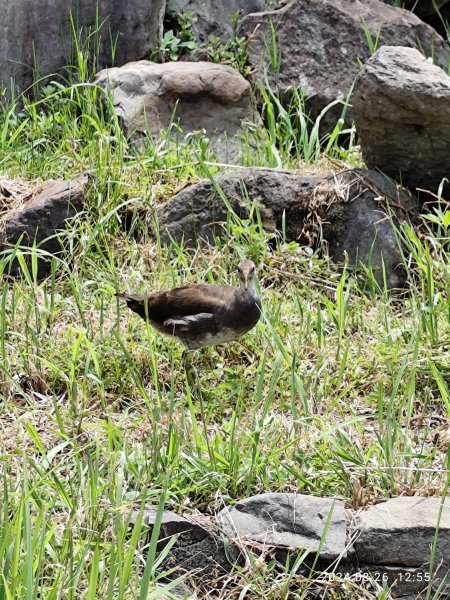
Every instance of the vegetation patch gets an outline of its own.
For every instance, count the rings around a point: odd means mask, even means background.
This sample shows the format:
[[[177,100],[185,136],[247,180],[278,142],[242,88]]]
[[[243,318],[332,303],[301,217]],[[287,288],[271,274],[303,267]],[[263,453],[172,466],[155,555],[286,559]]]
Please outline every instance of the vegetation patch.
[[[22,180],[14,180],[2,176],[0,179],[0,216],[12,210],[18,209],[23,206],[25,202],[31,198],[35,190],[29,182]]]
[[[207,178],[214,180],[228,169],[207,147],[188,137],[177,141],[169,130],[144,142],[137,154],[114,117],[98,100],[105,94],[79,69],[80,80],[49,86],[43,98],[0,108],[0,211],[25,203],[34,189],[26,181],[67,178],[86,171],[95,176],[81,217],[73,220],[61,237],[65,252],[52,260],[48,276],[40,280],[36,267],[39,248],[15,248],[0,261],[0,567],[0,598],[128,599],[165,597],[185,577],[176,572],[161,572],[157,548],[158,526],[149,539],[141,518],[130,523],[130,513],[150,504],[192,514],[211,514],[250,495],[272,491],[295,492],[340,499],[355,509],[398,495],[441,495],[448,482],[450,415],[449,211],[441,197],[417,230],[407,223],[396,225],[408,287],[400,294],[392,296],[368,266],[357,273],[344,263],[338,271],[329,258],[307,246],[263,230],[255,210],[247,219],[230,219],[215,243],[187,249],[182,241],[162,244],[158,235],[150,237],[148,225],[158,205],[186,185]],[[118,303],[115,293],[157,291],[195,283],[232,283],[236,264],[246,256],[257,264],[264,315],[255,329],[237,343],[199,351],[193,360],[202,396],[186,384],[179,344],[162,336]],[[267,131],[258,147],[244,144],[242,166],[297,169],[312,165],[318,172],[363,166],[354,135],[339,122],[332,134],[321,135],[320,120],[309,122],[300,94],[286,109],[269,90],[260,98]],[[389,598],[389,591],[368,580],[326,581],[312,570],[309,576],[299,575],[296,560],[264,562],[262,553],[248,551],[246,564],[201,597],[306,598],[323,593],[330,598]],[[318,207],[336,197],[345,200],[346,188],[334,183],[311,200],[312,233],[316,234]],[[8,276],[12,261],[21,265],[16,278]]]

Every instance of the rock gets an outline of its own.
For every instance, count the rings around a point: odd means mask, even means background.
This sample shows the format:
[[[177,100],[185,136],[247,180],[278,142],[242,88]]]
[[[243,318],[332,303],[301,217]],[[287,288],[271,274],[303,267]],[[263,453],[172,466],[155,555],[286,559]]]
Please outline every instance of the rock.
[[[383,44],[409,46],[423,49],[427,56],[433,56],[436,63],[444,68],[448,66],[449,52],[443,40],[430,26],[425,24],[411,12],[389,6],[377,0],[295,0],[278,10],[244,16],[239,29],[239,35],[249,36],[249,63],[256,71],[256,77],[263,81],[264,71],[269,70],[269,83],[284,96],[290,97],[290,88],[295,85],[305,90],[308,97],[314,95],[307,102],[313,118],[317,117],[322,109],[335,100],[346,100],[359,69],[358,61],[369,59],[370,53],[362,22],[363,18],[374,41],[380,33],[378,47]],[[325,130],[333,128],[344,107],[340,105],[330,110],[321,121]],[[272,45],[273,30],[277,40],[276,50]],[[278,61],[273,60],[277,53],[281,54]],[[279,64],[275,66],[269,67],[271,61]]]
[[[0,13],[2,17],[0,28],[0,88],[4,86],[9,90],[10,78],[14,77],[16,90],[19,94],[32,83],[35,68],[40,77],[53,74],[69,64],[76,64],[76,54],[70,20],[70,12],[72,12],[77,30],[85,33],[96,28],[98,7],[98,25],[103,23],[98,37],[102,43],[100,51],[98,67],[102,68],[112,64],[110,41],[117,42],[115,53],[116,64],[146,58],[158,43],[161,32],[166,0],[130,0],[124,3],[117,0],[100,0],[96,2],[88,0],[0,0]]]
[[[437,524],[441,498],[409,497],[405,496],[391,499],[384,503],[372,506],[368,509],[360,512],[357,517],[355,527],[359,535],[354,544],[359,561],[365,563],[395,566],[399,565],[407,567],[419,567],[428,562]],[[441,561],[450,566],[450,500],[446,499],[440,521],[439,538],[435,560],[436,567]]]
[[[348,253],[350,264],[371,264],[378,282],[382,284],[382,268],[383,260],[386,271],[388,287],[393,288],[403,285],[404,275],[399,266],[401,259],[395,234],[390,221],[384,216],[384,205],[391,203],[399,221],[407,220],[413,206],[411,199],[380,174],[364,170],[350,170],[339,173],[306,174],[293,171],[280,171],[252,168],[229,172],[216,178],[216,184],[222,189],[232,210],[242,219],[247,219],[252,202],[258,207],[264,229],[270,232],[284,232],[287,240],[317,247],[323,240],[327,241],[329,254],[337,263],[344,259],[344,252]],[[227,234],[224,226],[229,214],[228,209],[210,181],[201,181],[182,190],[168,202],[158,207],[157,212],[161,240],[166,243],[172,238],[189,245],[201,240],[212,242],[216,236]]]
[[[435,192],[443,177],[450,177],[450,78],[443,70],[426,60],[418,51],[411,48],[391,47],[381,47],[367,62],[356,80],[354,95],[354,110],[356,127],[359,135],[364,159],[368,167],[379,169],[391,177],[400,181],[412,190],[419,188]]]
[[[326,498],[284,493],[267,493],[249,498],[225,509],[213,520],[200,515],[183,517],[170,511],[164,511],[159,537],[161,550],[172,535],[178,536],[176,542],[157,570],[162,574],[173,568],[173,578],[186,571],[200,595],[210,590],[217,578],[230,573],[236,563],[242,565],[243,559],[232,540],[239,538],[239,548],[249,544],[255,554],[261,546],[261,557],[267,561],[275,559],[284,564],[287,551],[311,549],[310,555],[298,567],[298,575],[310,576],[312,563],[308,559],[314,560],[315,571],[328,570],[332,560],[337,578],[365,586],[369,576],[379,586],[390,586],[395,597],[413,599],[430,584],[429,557],[439,510],[440,498],[400,497],[372,507],[349,517],[347,522],[354,522],[353,531],[348,531],[343,502]],[[442,583],[449,569],[450,543],[450,498],[446,500],[441,522],[441,532],[434,566],[435,572],[431,585],[434,593],[440,585],[441,596],[447,598],[450,591],[450,583],[445,588]],[[151,536],[157,509],[151,506],[144,510],[143,524],[149,526],[148,536]],[[189,587],[184,584],[170,591],[177,597],[195,597]],[[353,548],[345,543],[352,537],[359,533]],[[138,514],[137,510],[131,514],[130,524],[134,525]],[[314,556],[321,546],[318,559]],[[170,581],[163,579],[170,588]]]
[[[184,15],[189,15],[192,19],[192,31],[195,37],[201,41],[206,41],[212,36],[221,38],[223,41],[227,41],[232,35],[232,20],[237,15],[247,14],[264,10],[266,5],[265,0],[169,0],[166,16],[172,21],[177,21]]]
[[[57,234],[64,229],[68,221],[83,209],[85,197],[89,179],[87,174],[82,174],[70,180],[45,183],[41,189],[21,203],[13,202],[13,208],[0,215],[0,250],[3,256],[7,255],[8,251],[19,242],[21,247],[31,247],[35,241],[38,248],[52,255],[57,255],[61,250],[61,244]],[[48,258],[41,256],[39,260],[39,274],[44,276],[50,265]],[[10,274],[15,275],[20,269],[16,261],[12,261]]]
[[[252,201],[256,202],[261,214],[263,225],[266,230],[275,232],[277,228],[281,230],[282,212],[286,212],[286,233],[289,240],[300,240],[303,222],[307,211],[304,204],[322,180],[323,176],[309,175],[299,175],[292,171],[279,171],[254,168],[246,168],[229,172],[216,178],[216,183],[223,191],[234,212],[241,218],[247,218]],[[215,238],[225,235],[224,225],[230,212],[213,185],[208,179],[186,187],[166,203],[157,207],[157,215],[161,240],[167,244],[171,238],[178,242],[183,241],[189,245],[201,240],[212,243]],[[243,200],[243,188],[248,199]]]
[[[296,494],[282,493],[266,493],[240,501],[232,507],[224,509],[219,516],[229,536],[252,540],[271,546],[281,546],[299,549],[309,549],[314,553],[318,551],[321,558],[328,560],[333,560],[346,554],[346,522],[343,501]],[[323,539],[328,519],[330,524]]]
[[[222,159],[226,160],[236,152],[236,144],[245,121],[260,121],[254,106],[250,84],[238,71],[228,66],[203,62],[174,62],[159,64],[148,61],[140,61],[127,64],[122,67],[103,70],[95,78],[96,83],[111,88],[115,110],[121,119],[128,134],[137,134],[147,132],[155,135],[169,126],[176,108],[175,120],[179,121],[184,134],[205,130],[207,136],[212,138],[214,147]]]
[[[239,551],[228,542],[226,544],[222,535],[218,528],[205,518],[199,515],[195,517],[183,517],[171,511],[164,510],[159,537],[164,546],[172,535],[178,535],[176,542],[158,569],[163,573],[170,569],[175,569],[174,576],[180,576],[180,571],[190,573],[195,582],[195,586],[206,586],[217,577],[229,573],[232,569],[234,564],[241,562]],[[144,512],[143,523],[149,526],[149,538],[150,538],[156,515],[156,507],[147,507]],[[134,525],[139,511],[134,511],[131,516],[130,525]]]
[[[173,512],[174,511],[164,510],[162,517],[160,529],[160,538],[167,542],[171,536],[178,535],[178,544],[189,544],[196,543],[205,539],[208,535],[207,530],[197,523]],[[149,506],[144,509],[142,522],[152,528],[155,524],[157,512],[157,507]],[[134,524],[138,518],[139,511],[134,511],[131,516],[130,523]]]

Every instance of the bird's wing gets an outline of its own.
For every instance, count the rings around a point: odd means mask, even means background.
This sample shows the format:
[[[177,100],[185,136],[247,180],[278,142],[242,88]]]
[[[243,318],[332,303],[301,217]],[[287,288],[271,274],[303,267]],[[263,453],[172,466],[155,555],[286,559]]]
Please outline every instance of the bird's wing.
[[[234,298],[237,288],[229,286],[201,285],[196,285],[178,288],[164,292],[146,295],[118,294],[118,296],[126,299],[128,307],[144,318],[149,318],[156,321],[164,322],[170,319],[175,319],[188,316],[193,318],[199,315],[211,314],[230,305]]]

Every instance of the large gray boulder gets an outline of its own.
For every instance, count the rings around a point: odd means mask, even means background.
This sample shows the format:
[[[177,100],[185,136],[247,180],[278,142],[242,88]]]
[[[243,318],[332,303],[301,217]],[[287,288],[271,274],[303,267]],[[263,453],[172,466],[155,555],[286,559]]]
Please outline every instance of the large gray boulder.
[[[182,127],[182,135],[195,132],[204,132],[211,140],[212,146],[222,160],[230,159],[237,153],[238,141],[246,121],[260,122],[254,103],[250,84],[238,71],[228,66],[206,62],[171,62],[160,64],[147,61],[139,61],[126,64],[122,67],[105,69],[96,76],[95,82],[110,89],[113,96],[114,107],[123,124],[127,134],[134,136],[144,133],[157,134],[168,127],[174,119]]]
[[[0,0],[0,85],[9,88],[10,78],[13,77],[16,91],[21,92],[33,82],[34,76],[47,76],[61,70],[64,66],[76,64],[74,49],[74,42],[70,19],[72,11],[75,28],[86,33],[97,28],[97,6],[98,8],[98,25],[103,24],[98,35],[102,43],[99,59],[99,68],[112,64],[110,40],[116,41],[115,62],[119,64],[148,57],[152,49],[158,45],[165,8],[166,0],[129,0],[125,2],[116,0],[5,0]]]
[[[225,509],[219,515],[225,529],[232,538],[259,542],[265,545],[291,548],[310,551],[314,554],[318,551],[320,557],[326,560],[332,560],[346,555],[346,521],[343,501],[298,494],[284,493],[266,493],[242,500],[233,506]]]
[[[356,80],[354,95],[354,111],[356,127],[360,140],[364,160],[369,168],[378,169],[412,189],[419,188],[435,192],[444,177],[450,178],[450,77],[441,69],[424,58],[420,52],[412,48],[390,47],[381,47],[367,62]]]
[[[330,255],[336,262],[342,262],[347,254],[351,264],[370,264],[379,283],[383,282],[382,268],[384,263],[389,288],[402,286],[405,278],[400,267],[401,257],[392,223],[385,213],[390,205],[398,223],[406,219],[413,207],[410,197],[378,173],[365,170],[350,170],[339,173],[310,174],[293,171],[279,171],[267,169],[249,168],[229,172],[216,178],[216,185],[207,180],[186,187],[165,204],[158,206],[157,211],[161,241],[168,242],[172,239],[189,244],[204,240],[213,242],[216,236],[226,236],[225,224],[229,216],[229,207],[241,218],[247,218],[253,202],[259,210],[265,231],[283,233],[288,240],[316,247],[325,241]],[[216,186],[221,189],[228,202],[217,192]]]
[[[249,62],[256,71],[256,78],[262,79],[267,70],[270,85],[286,96],[293,85],[305,90],[310,99],[308,105],[314,118],[321,110],[335,100],[345,100],[350,91],[361,61],[368,59],[371,52],[365,35],[362,19],[366,23],[373,41],[379,36],[379,45],[395,45],[419,48],[428,56],[433,56],[436,63],[444,68],[448,66],[449,53],[443,39],[430,27],[409,11],[389,6],[378,0],[294,0],[278,10],[248,15],[241,22],[239,33],[249,36]],[[332,128],[342,111],[342,105],[332,109],[322,121],[326,129]],[[277,41],[275,49],[272,43],[274,35]],[[280,59],[275,59],[278,51]]]
[[[232,35],[232,20],[238,16],[260,11],[264,10],[266,6],[265,0],[169,0],[167,10],[167,15],[172,20],[177,20],[184,16],[189,16],[192,20],[192,31],[197,39],[201,41],[206,41],[212,36],[221,38],[223,41],[227,41]]]

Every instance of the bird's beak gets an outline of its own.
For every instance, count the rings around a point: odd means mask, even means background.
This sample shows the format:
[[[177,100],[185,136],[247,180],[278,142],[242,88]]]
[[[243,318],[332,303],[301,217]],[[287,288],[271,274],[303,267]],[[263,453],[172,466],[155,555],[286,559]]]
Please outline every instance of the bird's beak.
[[[243,272],[243,277],[244,289],[247,290],[248,290],[249,280],[249,274],[250,273],[246,272],[244,274]]]

